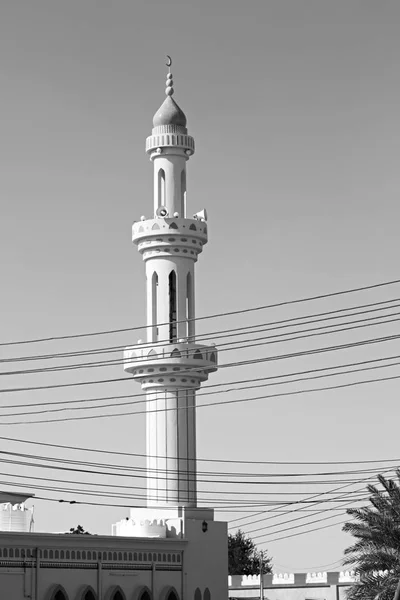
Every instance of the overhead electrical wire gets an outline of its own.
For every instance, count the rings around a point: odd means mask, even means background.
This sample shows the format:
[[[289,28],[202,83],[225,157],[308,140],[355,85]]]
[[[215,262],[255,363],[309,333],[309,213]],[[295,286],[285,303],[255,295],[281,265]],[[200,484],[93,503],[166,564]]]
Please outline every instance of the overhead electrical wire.
[[[206,337],[212,340],[221,338],[234,337],[241,335],[250,335],[256,333],[284,329],[296,326],[301,327],[306,325],[367,314],[389,310],[394,308],[398,308],[400,304],[391,305],[392,303],[400,301],[400,297],[394,299],[353,306],[322,312],[303,315],[301,316],[261,323],[200,334],[195,335],[196,342],[205,342],[202,338]],[[74,358],[72,357],[100,354],[105,354],[123,351],[127,347],[126,344],[117,346],[96,348],[86,350],[57,353],[6,358],[0,359],[0,363],[5,363],[38,360],[46,360],[58,358]],[[157,348],[171,345],[171,341],[168,338],[163,340],[157,340]],[[150,342],[141,342],[140,348],[152,348],[154,344]],[[386,315],[378,315],[374,318],[384,318]],[[356,311],[344,315],[343,312]],[[368,310],[360,311],[360,309],[367,308]],[[325,326],[330,327],[335,326],[335,324]]]
[[[372,474],[371,477],[382,472],[382,467],[378,467],[365,469],[315,472],[298,472],[256,473],[227,471],[223,472],[219,471],[210,471],[186,470],[183,474],[181,469],[175,469],[167,467],[162,470],[169,475],[182,474],[183,480],[187,475],[192,477],[195,473],[198,477],[216,477],[218,481],[210,480],[199,480],[199,481],[216,484],[221,482],[221,477],[241,477],[246,478],[251,477],[264,479],[269,478],[286,478],[293,477],[297,478],[304,477],[325,477],[359,475]],[[154,472],[158,473],[160,469],[147,466],[129,465],[124,465],[112,463],[98,462],[69,459],[63,457],[45,456],[28,453],[16,452],[8,450],[0,450],[0,456],[7,456],[48,462],[82,466],[94,468],[106,468],[118,471],[128,471],[123,476],[131,476],[132,472],[141,474],[145,474]],[[171,459],[167,456],[165,457],[154,457],[157,458]],[[252,484],[252,481],[245,481],[246,484]],[[392,471],[395,467],[390,467],[388,470]],[[277,481],[271,483],[278,484],[281,482]],[[7,462],[4,458],[1,462]],[[241,483],[239,480],[233,483]],[[298,483],[294,480],[293,484]],[[330,479],[327,483],[331,483]],[[94,471],[93,474],[98,473]]]
[[[227,464],[276,465],[332,465],[365,464],[375,464],[387,462],[391,462],[400,463],[400,457],[398,458],[366,460],[326,461],[269,461],[234,459],[208,458],[197,458],[196,462],[221,463]],[[136,453],[112,450],[108,450],[97,448],[91,448],[79,446],[75,446],[46,442],[35,440],[28,440],[25,438],[18,438],[7,436],[0,436],[0,440],[15,442],[21,444],[37,445],[52,448],[66,449],[75,451],[102,454],[140,458],[152,457],[153,458],[161,458],[161,455],[151,455],[140,453]]]
[[[120,413],[111,413],[96,415],[88,415],[72,417],[66,417],[58,419],[45,419],[26,421],[12,421],[7,423],[0,421],[0,426],[21,425],[27,425],[49,423],[87,420],[105,418],[111,418],[125,416],[164,412],[194,409],[250,402],[261,400],[294,396],[305,394],[311,394],[319,392],[342,389],[375,383],[385,382],[400,379],[400,375],[391,376],[351,382],[323,387],[297,390],[253,397],[203,403],[204,404],[162,408],[164,409],[148,409],[140,411],[131,411]]]
[[[248,385],[244,387],[238,387],[234,388],[230,387],[226,390],[218,390],[211,392],[201,392],[196,396],[199,397],[210,395],[216,395],[239,391],[263,388],[266,387],[274,387],[280,385],[287,385],[300,382],[345,375],[350,375],[356,373],[394,367],[400,365],[400,360],[387,364],[380,364],[348,370],[309,376],[282,381],[282,376],[272,376],[264,378],[257,378],[257,380],[265,380],[278,379],[278,381],[274,381],[267,383],[261,383],[254,385]],[[16,405],[20,408],[24,408],[24,413],[12,413],[4,414],[3,417],[26,416],[41,414],[46,414],[59,412],[85,410],[102,410],[105,408],[114,408],[122,406],[129,406],[146,403],[147,399],[142,400],[122,402],[114,402],[110,405],[99,404],[99,405],[80,406],[76,407],[65,406],[61,408],[48,408],[41,410],[29,411],[25,410],[35,405]],[[338,367],[329,367],[313,370],[316,371],[325,371],[339,368]],[[17,408],[12,406],[1,406],[0,410]],[[72,401],[60,401],[56,404],[64,404]],[[42,403],[42,405],[50,406],[54,403]],[[361,361],[365,363],[375,362],[372,360],[368,361]],[[224,384],[231,386],[238,382]],[[82,400],[82,403],[91,401],[93,400]],[[249,379],[248,382],[257,381]],[[293,375],[285,375],[286,378]],[[108,398],[113,400],[113,397]],[[379,361],[382,359],[375,359]],[[138,394],[139,396],[145,394]]]
[[[194,318],[189,321],[198,321],[210,319],[237,315],[297,304],[356,293],[395,285],[400,283],[400,278],[394,280],[386,281],[365,286],[356,287],[333,292],[283,301],[271,304],[213,314]],[[13,340],[6,342],[1,342],[0,346],[12,346],[26,344],[38,343],[58,340],[73,339],[126,332],[142,329],[147,329],[153,325],[144,325],[126,328],[74,334],[53,336],[23,340]],[[169,322],[157,324],[160,326],[169,324]]]
[[[361,319],[341,324],[347,326],[328,331],[321,331],[333,326],[337,327],[337,324],[320,326],[320,327],[297,331],[258,337],[247,340],[240,340],[241,344],[234,346],[235,342],[227,342],[219,345],[218,353],[241,349],[245,349],[278,343],[282,343],[326,335],[330,335],[370,327],[389,324],[400,321],[400,317],[389,319],[395,315],[400,315],[400,312],[387,315]],[[127,360],[122,358],[84,363],[78,363],[70,365],[61,365],[31,369],[8,371],[0,371],[0,377],[9,376],[15,376],[70,371],[93,368],[101,368],[111,366],[116,366],[126,364]],[[200,349],[198,347],[188,350],[185,354],[185,358],[190,358],[195,356]],[[165,361],[166,356],[160,355],[155,355],[152,359],[152,363],[159,361]],[[383,318],[388,320],[375,322],[372,323],[369,321]],[[283,339],[282,338],[289,335],[296,336]],[[194,367],[189,367],[185,370],[192,370]],[[356,325],[350,325],[354,323],[363,323]],[[138,367],[142,363],[138,362]]]
[[[360,347],[393,341],[400,338],[400,333],[394,335],[386,336],[342,344],[295,352],[265,357],[251,359],[229,363],[225,363],[218,366],[219,369],[250,365],[295,358],[312,355],[338,351],[345,349]],[[6,388],[0,389],[0,393],[7,393],[60,388],[82,386],[97,384],[110,383],[121,381],[133,381],[128,376],[121,378],[114,378],[103,380],[71,382],[69,383],[44,385],[40,386],[32,386],[13,388]],[[194,367],[182,368],[180,372],[182,374],[186,371],[191,371]],[[170,374],[177,375],[171,372],[162,373],[164,377]]]

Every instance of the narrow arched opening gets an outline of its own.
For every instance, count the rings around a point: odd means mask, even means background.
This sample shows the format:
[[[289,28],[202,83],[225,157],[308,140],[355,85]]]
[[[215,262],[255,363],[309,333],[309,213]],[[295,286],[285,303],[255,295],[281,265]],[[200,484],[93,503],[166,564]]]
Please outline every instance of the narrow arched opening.
[[[194,305],[194,298],[193,279],[190,271],[187,275],[186,287],[187,287],[186,301],[187,305],[186,309],[187,321],[187,335],[189,339],[194,338],[195,334]]]
[[[202,597],[201,592],[199,588],[196,588],[194,595],[194,600],[202,600]]]
[[[161,206],[165,206],[166,194],[166,188],[165,173],[164,169],[160,168],[158,172],[158,205]]]
[[[158,274],[154,270],[152,277],[151,284],[152,288],[151,293],[151,314],[152,322],[151,320],[152,326],[152,340],[153,342],[157,341],[158,337],[157,317],[158,311]]]
[[[186,213],[186,173],[185,169],[181,171],[181,197],[182,215],[180,216],[184,217]]]
[[[174,343],[177,339],[177,306],[176,283],[176,274],[174,270],[172,270],[169,275],[169,341]]]

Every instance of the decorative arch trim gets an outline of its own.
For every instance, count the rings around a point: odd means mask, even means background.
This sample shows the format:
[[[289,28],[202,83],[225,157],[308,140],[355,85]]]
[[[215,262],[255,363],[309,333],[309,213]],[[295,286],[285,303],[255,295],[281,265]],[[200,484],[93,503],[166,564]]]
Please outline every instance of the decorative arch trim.
[[[117,592],[119,592],[120,593],[123,600],[127,600],[124,592],[120,586],[118,585],[114,585],[116,586],[113,586],[106,592],[104,600],[114,600],[114,598]]]
[[[200,589],[197,587],[194,593],[194,600],[202,600],[202,595]]]
[[[173,586],[168,586],[163,589],[159,598],[159,600],[173,600],[171,599],[170,598],[170,594],[174,594],[177,600],[179,600],[179,596],[176,590]]]
[[[143,596],[147,593],[148,594],[150,599],[153,600],[153,596],[150,590],[147,586],[142,586],[135,590],[135,591],[133,595],[132,600],[142,600]]]
[[[92,594],[94,599],[97,600],[98,597],[92,586],[88,585],[83,585],[80,589],[76,597],[76,600],[86,600],[85,595],[89,592],[93,593]]]
[[[45,600],[54,600],[57,593],[60,592],[64,595],[65,600],[69,600],[69,597],[63,586],[59,584],[54,584],[49,590],[46,597],[45,596]]]
[[[204,597],[203,595],[204,600],[211,600],[211,595],[210,591],[208,587],[206,587],[204,591]]]

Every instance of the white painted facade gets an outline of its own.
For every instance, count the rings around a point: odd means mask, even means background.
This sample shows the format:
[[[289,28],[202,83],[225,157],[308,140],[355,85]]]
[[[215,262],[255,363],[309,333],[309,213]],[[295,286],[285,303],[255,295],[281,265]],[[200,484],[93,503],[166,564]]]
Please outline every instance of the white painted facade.
[[[129,517],[113,525],[113,535],[186,541],[185,558],[186,597],[198,600],[224,599],[228,598],[227,579],[227,524],[214,521],[213,509],[197,507],[196,470],[196,392],[212,371],[217,371],[218,355],[216,346],[195,342],[195,264],[208,239],[205,209],[189,218],[187,212],[187,162],[195,150],[194,139],[188,134],[185,115],[173,99],[172,76],[169,72],[167,77],[166,98],[153,120],[152,134],[146,139],[146,151],[153,165],[153,204],[150,218],[143,217],[132,225],[132,239],[145,263],[147,321],[147,339],[127,348],[124,353],[124,369],[138,381],[146,395],[147,509],[131,509]]]

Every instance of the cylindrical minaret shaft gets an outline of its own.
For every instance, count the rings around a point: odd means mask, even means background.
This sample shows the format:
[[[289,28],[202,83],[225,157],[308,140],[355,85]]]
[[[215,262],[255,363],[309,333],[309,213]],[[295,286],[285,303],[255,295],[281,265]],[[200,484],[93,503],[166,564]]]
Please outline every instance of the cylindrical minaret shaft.
[[[172,76],[169,72],[167,79],[166,99],[154,117],[152,135],[146,140],[146,150],[154,166],[154,217],[150,219],[143,218],[133,225],[133,240],[145,260],[147,305],[147,342],[125,349],[124,369],[140,382],[147,398],[146,430],[147,448],[147,485],[149,506],[184,506],[193,507],[197,506],[196,481],[196,430],[195,393],[209,373],[217,369],[217,352],[215,347],[195,343],[195,263],[207,239],[207,225],[204,211],[191,219],[186,218],[186,163],[194,151],[194,139],[187,134],[185,115],[173,99]]]

